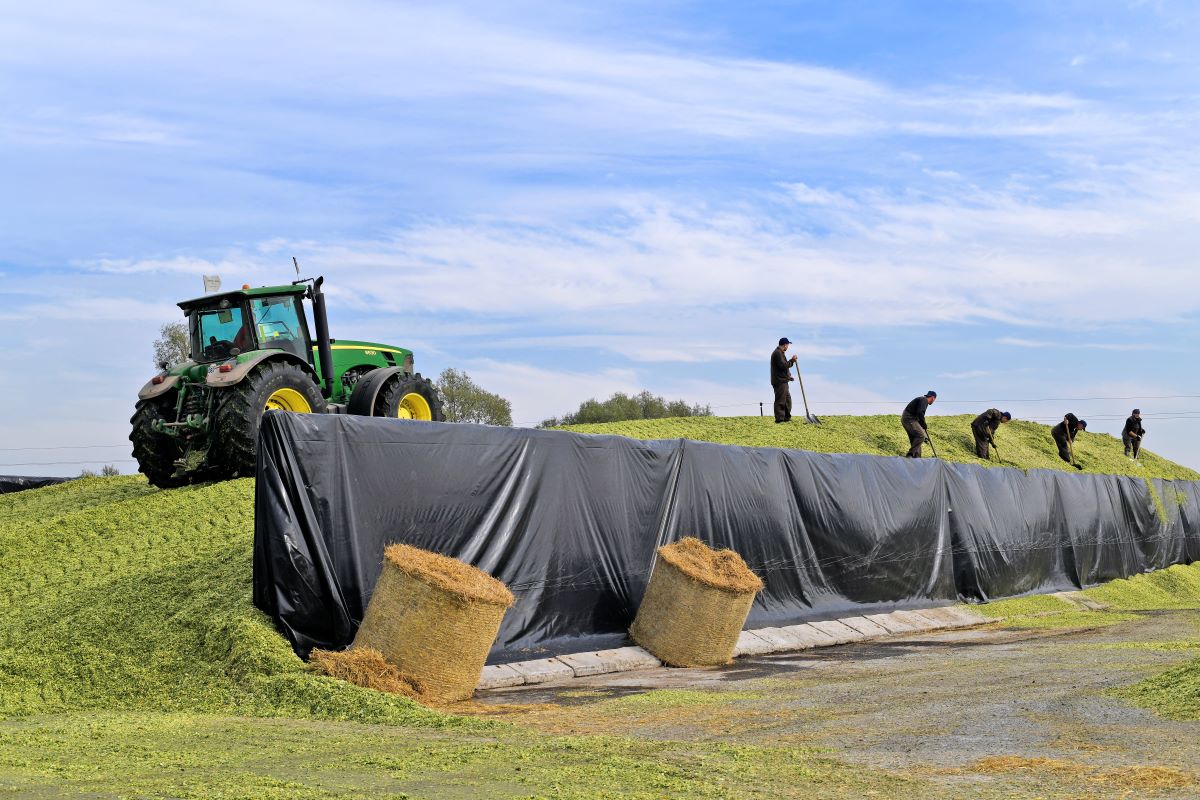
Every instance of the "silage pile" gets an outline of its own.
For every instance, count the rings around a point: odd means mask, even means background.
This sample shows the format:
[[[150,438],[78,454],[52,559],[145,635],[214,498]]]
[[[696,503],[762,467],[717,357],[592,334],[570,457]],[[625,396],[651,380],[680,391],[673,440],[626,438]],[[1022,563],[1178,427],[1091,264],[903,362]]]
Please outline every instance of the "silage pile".
[[[800,421],[777,426],[770,417],[688,417],[569,426],[565,429],[581,433],[620,435],[644,440],[681,438],[722,444],[799,449],[825,453],[856,453],[897,457],[908,451],[908,441],[897,416],[821,416],[821,426],[808,425]],[[996,436],[1000,458],[989,462],[976,457],[969,426],[974,415],[928,416],[931,434],[941,459],[955,462],[1026,469],[1047,469],[1076,472],[1059,458],[1047,425],[1019,420],[1003,425]],[[1200,474],[1143,449],[1139,466],[1125,457],[1120,440],[1104,434],[1085,432],[1076,441],[1076,454],[1086,472],[1152,478],[1200,480]]]
[[[248,479],[168,491],[154,490],[139,476],[82,479],[57,486],[0,497],[0,559],[5,573],[0,585],[0,717],[92,708],[178,710],[268,716],[288,716],[439,725],[460,723],[400,699],[313,674],[251,602],[251,550],[253,531],[253,481]]]

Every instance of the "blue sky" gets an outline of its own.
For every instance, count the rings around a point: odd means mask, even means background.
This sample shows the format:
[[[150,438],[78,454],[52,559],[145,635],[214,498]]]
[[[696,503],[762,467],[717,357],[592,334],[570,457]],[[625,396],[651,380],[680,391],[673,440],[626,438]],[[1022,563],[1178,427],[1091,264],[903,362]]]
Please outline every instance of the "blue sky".
[[[413,4],[372,2],[173,5],[116,1],[103,5],[63,2],[9,10],[0,21],[0,316],[5,446],[0,474],[74,474],[79,465],[32,463],[105,459],[131,470],[123,445],[135,392],[151,373],[150,346],[160,324],[179,317],[173,301],[200,293],[200,274],[218,271],[229,285],[289,280],[291,255],[328,280],[334,334],[409,345],[426,374],[454,365],[513,400],[516,421],[531,424],[595,396],[644,388],[743,415],[770,399],[765,358],[780,334],[796,341],[817,412],[894,412],[913,395],[936,387],[948,414],[999,405],[1024,418],[1052,419],[1071,409],[1111,432],[1134,404],[1147,413],[1148,447],[1200,468],[1200,387],[1188,368],[1200,334],[1200,187],[1197,54],[1200,13],[1192,3],[814,3]]]

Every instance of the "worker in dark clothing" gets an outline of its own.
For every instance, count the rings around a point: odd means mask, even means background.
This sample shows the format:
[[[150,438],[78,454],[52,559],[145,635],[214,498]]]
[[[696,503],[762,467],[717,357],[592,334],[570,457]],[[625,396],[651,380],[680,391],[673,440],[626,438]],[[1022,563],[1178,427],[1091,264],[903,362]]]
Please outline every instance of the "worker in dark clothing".
[[[901,416],[901,423],[910,440],[910,448],[906,456],[910,458],[920,458],[922,444],[928,440],[928,430],[925,418],[926,410],[935,402],[937,395],[935,391],[931,390],[924,395],[913,399],[905,408]]]
[[[1080,420],[1072,412],[1065,415],[1063,421],[1051,428],[1051,435],[1057,445],[1060,458],[1065,461],[1072,464],[1081,470],[1083,468],[1072,462],[1070,445],[1075,439],[1078,432],[1086,429],[1087,424],[1085,420]]]
[[[976,453],[980,459],[989,459],[989,445],[995,445],[994,435],[1000,425],[1011,421],[1012,417],[1009,412],[1002,412],[992,407],[978,416],[971,422],[971,428],[974,438]]]
[[[1126,421],[1122,433],[1125,457],[1130,457],[1132,452],[1132,458],[1136,460],[1140,452],[1140,445],[1145,432],[1141,422],[1141,410],[1134,408],[1130,417]]]
[[[774,390],[774,414],[776,424],[790,421],[792,404],[789,382],[794,380],[790,367],[797,362],[797,356],[787,357],[786,352],[791,342],[785,336],[779,340],[777,348],[771,354],[770,364],[771,384]]]

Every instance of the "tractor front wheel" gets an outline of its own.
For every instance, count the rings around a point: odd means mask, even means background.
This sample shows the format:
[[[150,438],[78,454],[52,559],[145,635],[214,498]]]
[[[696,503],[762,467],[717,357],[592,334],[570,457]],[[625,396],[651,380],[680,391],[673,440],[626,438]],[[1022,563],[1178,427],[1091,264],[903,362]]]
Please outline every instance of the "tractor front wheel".
[[[432,381],[417,373],[410,376],[401,375],[387,384],[379,394],[375,402],[374,416],[429,421],[443,421],[444,417],[440,395]]]
[[[155,398],[138,402],[131,420],[131,432],[129,438],[132,444],[132,453],[139,465],[139,471],[143,473],[151,485],[163,489],[179,487],[188,483],[187,478],[175,477],[176,468],[175,462],[181,455],[180,441],[174,437],[154,430],[154,422],[166,419],[173,410],[173,394],[168,398]]]
[[[259,425],[266,410],[282,410],[300,413],[326,413],[327,405],[318,385],[308,373],[296,365],[277,360],[265,362],[234,386],[223,390],[216,416],[215,462],[230,476],[253,476],[255,472]]]

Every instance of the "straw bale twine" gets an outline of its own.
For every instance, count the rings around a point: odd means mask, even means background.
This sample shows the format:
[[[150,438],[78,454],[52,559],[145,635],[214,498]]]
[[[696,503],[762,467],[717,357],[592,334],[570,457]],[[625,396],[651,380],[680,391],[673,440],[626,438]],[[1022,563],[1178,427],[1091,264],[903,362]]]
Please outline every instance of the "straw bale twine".
[[[399,543],[385,549],[384,566],[351,648],[372,648],[380,651],[385,659],[420,686],[419,700],[443,704],[471,697],[505,612],[513,602],[513,595],[500,581],[461,561]]]
[[[728,549],[716,551],[694,538],[688,537],[661,548],[647,590],[630,631],[635,642],[666,663],[675,666],[708,666],[728,663],[732,659],[737,641],[756,595],[763,585],[738,554]]]

